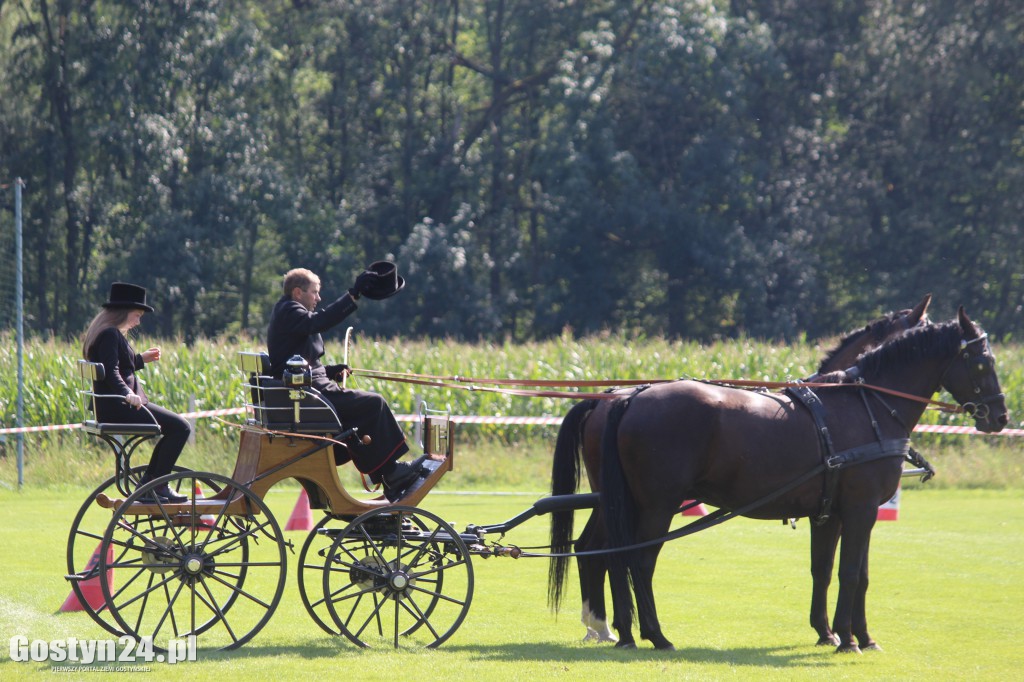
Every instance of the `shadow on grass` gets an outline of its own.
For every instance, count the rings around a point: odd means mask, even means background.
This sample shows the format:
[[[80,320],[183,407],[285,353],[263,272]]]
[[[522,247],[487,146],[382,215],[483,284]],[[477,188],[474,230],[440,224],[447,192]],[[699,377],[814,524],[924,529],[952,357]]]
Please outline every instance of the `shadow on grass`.
[[[827,666],[834,663],[831,648],[803,646],[773,647],[742,647],[719,649],[700,647],[681,648],[674,651],[659,651],[649,647],[630,650],[617,649],[612,646],[580,646],[546,642],[493,645],[444,644],[437,651],[461,654],[476,662],[525,662],[587,663],[596,661],[627,664],[649,661],[658,662],[678,661],[698,664],[721,664],[736,667],[760,667],[781,668]],[[422,649],[392,651],[383,649],[365,649],[357,647],[344,639],[338,638],[292,646],[281,645],[261,646],[252,643],[234,651],[214,651],[199,655],[205,661],[237,659],[241,656],[254,658],[284,656],[297,656],[305,659],[334,658],[341,656],[359,656],[385,653],[400,656],[422,654]]]
[[[679,661],[708,664],[723,664],[735,667],[746,666],[788,668],[797,665],[825,665],[831,661],[824,655],[832,650],[798,646],[776,647],[740,647],[717,649],[702,647],[682,647],[672,651],[662,651],[642,646],[632,650],[617,649],[613,646],[570,646],[548,643],[534,644],[511,644],[481,647],[454,645],[445,649],[461,652],[480,661],[521,660],[573,662],[588,662],[597,660],[627,664],[645,661]]]

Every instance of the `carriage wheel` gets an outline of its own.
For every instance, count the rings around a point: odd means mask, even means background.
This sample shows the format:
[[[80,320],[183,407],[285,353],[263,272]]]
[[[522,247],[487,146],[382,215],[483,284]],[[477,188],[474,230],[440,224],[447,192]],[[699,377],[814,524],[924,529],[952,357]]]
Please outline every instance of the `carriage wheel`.
[[[286,571],[285,541],[278,523],[264,502],[246,487],[226,477],[211,473],[166,475],[136,490],[114,514],[101,543],[99,571],[113,569],[124,578],[115,584],[102,583],[103,594],[111,616],[124,633],[140,640],[146,637],[156,651],[164,648],[166,642],[197,635],[197,646],[206,649],[233,649],[245,643],[262,629],[278,605],[283,591]],[[131,512],[132,503],[163,482],[174,487],[179,480],[181,490],[192,490],[196,482],[212,482],[222,488],[233,509],[244,509],[246,513],[225,515],[225,505],[201,506],[191,501],[178,505],[159,505],[160,513],[144,517]],[[115,559],[107,561],[111,551]]]
[[[302,601],[310,616],[319,627],[329,634],[337,636],[342,634],[342,629],[336,626],[327,606],[327,600],[323,597],[313,600],[323,587],[323,575],[327,562],[327,556],[336,538],[351,519],[342,519],[327,515],[314,526],[307,536],[299,555],[298,568],[298,585]],[[437,600],[437,597],[429,604],[426,612],[428,616]],[[416,524],[419,519],[411,518],[410,523]],[[333,522],[337,522],[335,528],[327,528]],[[426,531],[426,527],[419,527],[419,530]]]
[[[96,498],[102,493],[112,498],[121,497],[115,476],[102,483],[86,498],[75,517],[70,530],[67,545],[67,570],[69,575],[85,575],[84,580],[70,580],[72,589],[84,611],[97,623],[110,633],[118,635],[124,634],[111,616],[102,597],[97,578],[101,575],[98,570],[99,548],[113,512],[96,504]],[[207,479],[201,479],[201,489],[205,495],[213,495],[220,488]],[[137,482],[147,467],[143,465],[129,469],[129,480]],[[159,519],[150,518],[153,527],[148,530],[154,534],[158,532]],[[172,472],[189,472],[188,468],[174,466]],[[195,489],[186,490],[176,489],[178,493],[191,495]],[[111,580],[117,580],[119,576],[111,575]],[[180,478],[175,484],[181,484]]]
[[[341,629],[327,623],[333,623],[324,599],[312,600],[307,592],[307,584],[312,588],[322,586],[324,568],[326,564],[326,557],[338,530],[326,528],[332,521],[345,522],[329,515],[322,518],[308,534],[299,555],[297,580],[301,599],[309,615],[320,628],[332,635],[341,635]]]
[[[357,518],[336,536],[327,554],[323,580],[324,601],[335,624],[346,637],[361,647],[387,646],[417,648],[438,646],[448,639],[462,623],[470,606],[474,583],[472,566],[466,545],[452,527],[431,513],[410,507],[394,506],[373,510]]]

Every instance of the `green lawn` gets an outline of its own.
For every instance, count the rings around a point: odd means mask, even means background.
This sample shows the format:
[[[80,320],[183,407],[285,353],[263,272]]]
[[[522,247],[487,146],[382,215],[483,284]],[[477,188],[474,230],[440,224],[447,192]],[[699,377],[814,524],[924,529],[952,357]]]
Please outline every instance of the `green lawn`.
[[[794,531],[781,524],[741,519],[667,545],[659,562],[656,584],[662,626],[678,651],[656,652],[645,642],[638,651],[618,651],[607,645],[583,643],[575,576],[560,616],[546,610],[546,559],[475,558],[476,587],[468,618],[450,640],[437,651],[360,650],[344,639],[327,636],[311,621],[299,599],[294,567],[304,533],[288,532],[297,548],[290,558],[285,596],[268,625],[247,646],[232,652],[200,652],[199,661],[171,667],[153,662],[150,675],[227,680],[266,680],[353,676],[361,680],[542,679],[755,679],[759,680],[848,679],[865,680],[1014,679],[1024,667],[1022,611],[1024,604],[1024,491],[904,490],[899,521],[879,523],[873,536],[868,614],[871,631],[885,651],[841,656],[814,646],[815,634],[807,624],[809,593],[807,521]],[[88,490],[0,490],[0,542],[5,549],[0,594],[0,626],[5,644],[18,634],[31,639],[111,638],[84,614],[57,612],[68,593],[64,554],[68,526]],[[534,501],[531,495],[457,494],[453,487],[430,494],[424,507],[462,529],[469,523],[494,523],[511,517]],[[25,679],[54,675],[50,663],[14,662],[7,651],[0,657],[0,679]],[[505,540],[525,547],[546,542],[547,520],[531,519]],[[296,503],[297,489],[276,487],[267,498],[282,526]],[[77,670],[70,679],[102,679],[122,674]]]

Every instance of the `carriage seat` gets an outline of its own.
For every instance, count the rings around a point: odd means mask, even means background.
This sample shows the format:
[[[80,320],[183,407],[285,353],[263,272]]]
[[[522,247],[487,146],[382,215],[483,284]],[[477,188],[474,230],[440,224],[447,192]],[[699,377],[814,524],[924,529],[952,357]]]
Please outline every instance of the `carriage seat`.
[[[149,417],[150,422],[130,423],[100,422],[94,417],[97,413],[97,400],[102,399],[123,400],[123,396],[116,394],[99,394],[94,391],[95,382],[103,381],[105,377],[104,364],[91,362],[82,359],[77,362],[79,377],[84,387],[79,392],[83,399],[83,414],[82,429],[87,433],[103,440],[111,449],[115,457],[115,483],[119,491],[124,495],[129,495],[137,486],[142,467],[132,467],[131,458],[135,450],[144,442],[161,436],[161,428],[145,406],[139,411]]]
[[[295,433],[328,435],[341,433],[343,429],[341,422],[332,405],[315,389],[310,387],[296,388],[286,387],[282,380],[271,377],[271,364],[267,353],[239,352],[239,368],[246,377],[246,407],[250,416],[246,422],[274,431],[286,431]]]
[[[90,362],[83,359],[78,361],[79,376],[83,384],[83,389],[79,391],[83,398],[89,399],[82,402],[88,406],[83,410],[84,416],[82,427],[89,434],[100,436],[155,436],[160,435],[161,429],[154,419],[151,423],[118,423],[100,422],[95,419],[96,412],[96,403],[98,399],[123,399],[123,396],[98,394],[93,390],[95,382],[103,381],[105,377],[105,370],[103,364]]]

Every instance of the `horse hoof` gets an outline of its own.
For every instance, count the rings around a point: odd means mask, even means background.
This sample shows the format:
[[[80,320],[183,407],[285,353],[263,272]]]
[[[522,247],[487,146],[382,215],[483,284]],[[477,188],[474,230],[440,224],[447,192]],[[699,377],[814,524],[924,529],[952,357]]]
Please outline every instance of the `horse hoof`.
[[[615,644],[615,648],[633,650],[637,648],[635,642],[630,641],[626,642],[619,641]]]
[[[840,641],[838,637],[834,635],[829,635],[820,637],[816,644],[818,646],[832,646],[837,647],[840,645]]]
[[[862,651],[883,651],[882,647],[876,642],[873,641],[868,644],[860,647]]]
[[[668,651],[672,652],[676,651],[675,647],[670,642],[666,642],[665,644],[656,646],[656,649],[660,651]]]
[[[841,654],[844,653],[857,654],[861,654],[862,652],[859,646],[855,644],[850,644],[848,645],[842,645],[838,646],[835,653]]]

